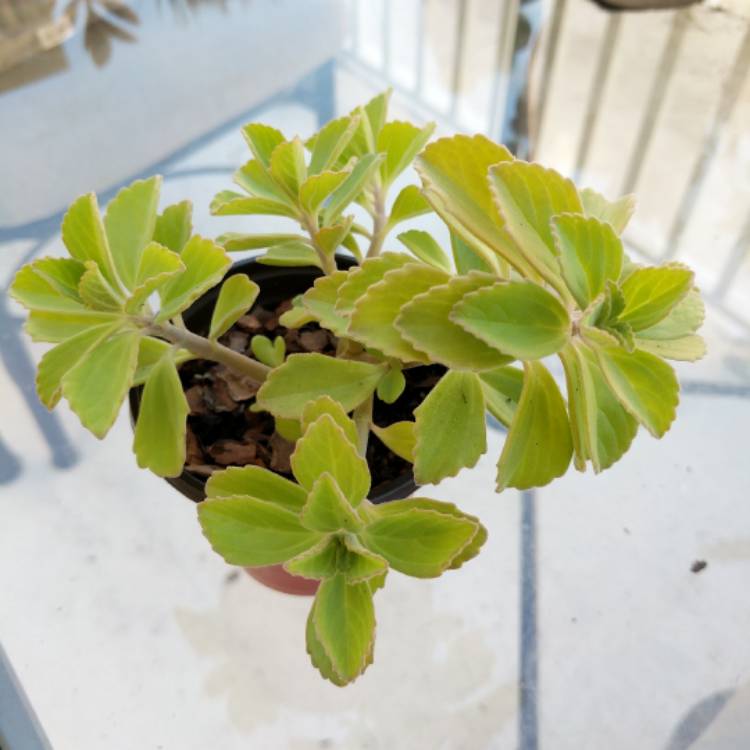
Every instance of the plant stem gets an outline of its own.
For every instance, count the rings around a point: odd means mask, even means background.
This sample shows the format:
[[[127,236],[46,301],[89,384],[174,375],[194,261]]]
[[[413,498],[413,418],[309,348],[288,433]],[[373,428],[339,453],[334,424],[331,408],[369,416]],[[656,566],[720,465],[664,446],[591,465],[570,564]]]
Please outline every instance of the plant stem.
[[[371,394],[367,399],[354,409],[352,416],[354,422],[357,430],[358,440],[358,447],[360,455],[364,457],[366,453],[372,419],[373,403],[373,395]]]
[[[374,197],[375,211],[373,219],[373,229],[371,241],[367,254],[367,258],[377,257],[381,251],[384,240],[387,233],[387,219],[385,209],[385,195],[382,189],[379,187],[374,189]]]
[[[308,234],[311,242],[322,264],[322,269],[326,275],[330,275],[337,270],[336,264],[334,258],[325,253],[316,240],[317,228],[317,220],[306,213],[302,215],[301,224]]]
[[[272,369],[263,364],[216,342],[169,323],[152,325],[147,329],[149,333],[183,347],[199,357],[224,364],[233,371],[248,378],[258,384],[262,384]]]

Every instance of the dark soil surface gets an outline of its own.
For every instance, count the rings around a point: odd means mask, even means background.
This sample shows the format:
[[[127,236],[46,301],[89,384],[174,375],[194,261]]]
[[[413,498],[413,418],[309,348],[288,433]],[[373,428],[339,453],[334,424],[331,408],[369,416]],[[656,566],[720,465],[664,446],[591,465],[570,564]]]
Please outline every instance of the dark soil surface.
[[[181,380],[190,406],[188,421],[186,469],[196,475],[205,478],[227,466],[257,465],[291,478],[290,459],[294,446],[275,431],[274,421],[271,415],[249,411],[257,389],[253,384],[219,364],[205,360],[193,360],[180,367]],[[272,340],[277,336],[284,337],[287,354],[301,352],[317,352],[329,355],[335,355],[337,341],[334,335],[315,324],[309,324],[299,329],[288,329],[278,324],[279,316],[291,306],[288,301],[271,310],[256,305],[252,313],[243,317],[219,341],[236,351],[250,355],[250,341],[255,334],[263,334]],[[381,427],[400,421],[413,419],[413,412],[442,376],[444,368],[434,365],[414,368],[404,371],[407,384],[402,396],[390,406],[375,398],[374,421]],[[412,466],[394,454],[371,432],[366,455],[373,479],[373,489],[407,474]]]

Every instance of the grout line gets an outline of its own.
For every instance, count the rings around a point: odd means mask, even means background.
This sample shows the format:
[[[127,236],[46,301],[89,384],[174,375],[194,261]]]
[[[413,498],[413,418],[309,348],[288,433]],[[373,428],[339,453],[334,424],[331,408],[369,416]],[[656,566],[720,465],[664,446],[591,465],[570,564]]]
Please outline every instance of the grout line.
[[[533,490],[528,490],[521,493],[521,586],[520,602],[521,606],[519,685],[519,750],[538,750],[538,714],[537,705],[538,683],[538,642],[537,619],[537,555],[535,494]]]

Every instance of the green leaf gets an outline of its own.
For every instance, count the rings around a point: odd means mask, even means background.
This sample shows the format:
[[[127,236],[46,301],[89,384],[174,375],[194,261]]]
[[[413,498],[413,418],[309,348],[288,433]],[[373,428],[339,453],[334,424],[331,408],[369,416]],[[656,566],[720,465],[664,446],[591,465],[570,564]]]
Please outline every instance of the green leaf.
[[[431,209],[429,204],[416,185],[406,185],[399,193],[395,200],[390,213],[387,226],[389,230],[401,222],[429,213]]]
[[[107,238],[116,270],[120,278],[128,289],[132,289],[135,284],[136,275],[144,248],[151,241],[154,234],[162,177],[156,176],[146,180],[139,180],[120,190],[108,206],[104,222]]]
[[[420,509],[434,511],[442,514],[469,521],[476,524],[476,534],[471,540],[451,562],[448,568],[455,569],[461,567],[464,563],[477,555],[488,537],[487,531],[476,517],[465,513],[458,509],[454,504],[425,498],[409,498],[376,505],[369,509],[372,517],[381,518],[401,514],[411,509]]]
[[[264,165],[257,158],[247,162],[233,174],[233,181],[244,190],[255,198],[262,199],[286,205],[292,212],[296,214],[297,192],[291,195],[283,184],[279,183]]]
[[[505,148],[480,135],[472,136],[458,135],[440,139],[428,145],[416,161],[416,168],[422,179],[425,197],[449,228],[478,253],[491,268],[497,268],[497,253],[521,271],[529,267],[503,226],[491,194],[487,177],[489,167],[498,163],[513,160],[512,154]]]
[[[619,278],[622,269],[623,253],[622,243],[610,225],[594,219],[572,214],[562,214],[552,217],[553,236],[559,253],[559,260],[565,282],[581,309],[585,309],[604,289],[608,280],[616,282]]]
[[[587,459],[591,461],[596,473],[611,466],[628,450],[637,431],[638,423],[621,405],[604,378],[593,352],[581,342],[575,342],[560,353],[565,368],[573,442],[575,450],[577,468],[584,470]]]
[[[332,224],[343,211],[365,188],[377,170],[383,159],[382,154],[367,154],[358,160],[351,172],[339,187],[333,192],[323,213],[323,224],[328,225]]]
[[[509,487],[520,489],[543,486],[565,473],[570,462],[573,450],[573,445],[565,403],[554,380],[544,365],[539,362],[526,362],[523,387],[518,405],[498,463],[497,488],[498,493]]]
[[[332,257],[337,249],[346,239],[350,232],[353,222],[353,216],[349,216],[330,226],[321,228],[315,235],[315,239],[317,244],[327,256]]]
[[[149,297],[155,290],[159,289],[171,279],[185,271],[186,267],[178,254],[155,242],[151,242],[144,248],[136,274],[133,291],[126,304],[126,310],[131,313],[138,312],[147,302]]]
[[[170,350],[154,365],[145,383],[134,433],[133,448],[139,467],[149,469],[159,476],[168,477],[178,476],[182,473],[185,462],[186,448],[186,422],[189,408],[175,364]]]
[[[93,261],[85,261],[86,270],[79,281],[79,293],[82,300],[87,306],[93,309],[108,312],[122,311],[124,306],[124,299],[120,293],[111,287],[100,271],[99,266]]]
[[[417,349],[426,353],[431,360],[456,369],[485,370],[495,368],[508,363],[512,359],[470,334],[451,319],[450,314],[454,307],[470,293],[496,283],[496,277],[478,272],[473,272],[465,276],[451,277],[447,284],[433,287],[405,304],[395,322],[396,328],[403,337]]]
[[[297,211],[285,203],[263,198],[247,197],[232,191],[222,191],[215,196],[210,205],[211,214],[216,216],[235,215],[271,215],[297,218]]]
[[[58,403],[62,393],[62,379],[74,366],[96,346],[115,331],[120,324],[110,321],[89,327],[64,341],[45,353],[38,365],[36,379],[36,388],[40,400],[48,409],[52,409]]]
[[[596,355],[607,382],[624,408],[655,437],[662,437],[670,427],[676,415],[676,407],[679,400],[679,385],[672,367],[655,355],[639,350],[629,353],[609,342],[605,335],[600,334],[594,338],[589,330],[586,337],[593,342]]]
[[[487,286],[469,294],[455,306],[449,318],[466,331],[502,352],[518,359],[538,359],[559,351],[570,338],[570,320],[566,309],[555,296],[537,284],[530,282],[500,282],[492,286]]]
[[[370,130],[374,138],[377,138],[384,126],[386,121],[388,108],[392,91],[390,88],[385,91],[372,98],[363,108],[370,126]]]
[[[580,191],[580,195],[585,215],[609,223],[617,234],[621,235],[628,223],[635,209],[635,195],[627,195],[613,202],[609,201],[596,191],[590,188],[586,188]]]
[[[377,584],[376,579],[383,577],[387,574],[388,568],[387,560],[369,551],[349,534],[341,538],[342,553],[339,557],[338,564],[339,570],[344,573],[348,582],[353,583],[371,581]]]
[[[301,187],[307,176],[304,146],[299,138],[295,138],[291,141],[286,141],[278,144],[271,154],[270,167],[271,174],[278,183],[284,187],[290,197],[294,198],[298,196]]]
[[[220,282],[232,261],[222,248],[211,241],[195,235],[188,242],[182,252],[180,258],[187,270],[163,286],[161,308],[156,318],[156,322],[164,322],[189,307],[192,302]]]
[[[414,463],[414,457],[416,441],[415,423],[410,421],[401,421],[392,424],[386,427],[380,427],[373,423],[371,427],[372,432],[394,453],[410,463]]]
[[[355,448],[358,444],[358,439],[357,430],[353,420],[349,417],[340,404],[329,396],[324,395],[306,404],[302,414],[302,425],[305,430],[323,414],[329,415],[342,429],[347,437]]]
[[[255,234],[225,233],[216,238],[216,243],[224,247],[227,252],[232,252],[255,249],[265,248],[294,241],[306,241],[302,235],[294,234]]]
[[[311,489],[306,503],[301,512],[300,519],[303,525],[312,530],[328,533],[342,531],[356,533],[361,526],[361,521],[329,472],[323,472],[314,483]]]
[[[337,562],[342,544],[336,536],[327,535],[319,544],[303,553],[284,563],[284,569],[291,574],[310,579],[319,580],[330,577],[336,574],[338,570]]]
[[[359,116],[347,116],[329,122],[313,137],[311,147],[312,151],[309,168],[309,172],[314,175],[334,167],[343,151],[351,140],[359,124]]]
[[[371,591],[368,583],[348,583],[343,573],[339,573],[321,583],[316,595],[312,615],[314,632],[331,664],[333,670],[343,683],[349,683],[361,674],[371,660],[375,631],[375,618]]]
[[[370,475],[366,461],[359,454],[344,431],[330,415],[323,414],[307,428],[303,436],[298,440],[291,458],[292,470],[296,479],[302,486],[311,491],[321,474],[328,472],[351,505],[355,507],[365,498],[370,488]]]
[[[132,387],[144,384],[153,368],[172,347],[172,356],[174,361],[177,366],[195,357],[187,349],[174,348],[168,342],[148,336],[142,336],[139,343],[139,347],[136,371],[133,377]]]
[[[338,686],[342,687],[346,685],[346,681],[341,679],[334,670],[331,661],[326,652],[315,631],[314,616],[315,605],[314,602],[307,619],[306,630],[306,647],[312,663],[315,668],[320,672],[321,676]]]
[[[153,240],[176,253],[180,253],[192,234],[192,203],[187,200],[169,206],[157,217],[154,231]]]
[[[433,237],[427,232],[419,230],[409,230],[398,235],[399,241],[417,257],[425,263],[450,273],[452,269],[451,263],[442,249]]]
[[[493,267],[484,260],[481,255],[476,252],[456,234],[451,231],[451,244],[454,262],[456,269],[459,274],[466,274],[473,270],[489,273],[493,273]]]
[[[285,478],[276,473],[258,466],[249,465],[241,467],[230,467],[212,474],[207,481],[205,491],[209,499],[238,496],[246,496],[278,505],[294,512],[299,512],[305,504],[307,497],[307,491],[296,483]]]
[[[212,315],[209,334],[209,338],[215,340],[228,331],[239,318],[252,307],[260,291],[259,286],[244,274],[235,274],[227,279],[222,285]]]
[[[303,307],[301,301],[302,295],[299,295],[292,300],[292,307],[279,317],[279,323],[288,328],[299,328],[316,319],[308,310]]]
[[[79,418],[83,426],[100,439],[104,437],[114,422],[132,381],[137,362],[140,333],[131,329],[116,333],[92,349],[62,377],[62,390],[72,410]]]
[[[553,282],[559,278],[559,268],[556,258],[558,253],[553,239],[550,221],[554,215],[564,213],[583,213],[582,204],[574,184],[555,171],[538,165],[518,160],[499,164],[490,169],[490,185],[502,219],[528,264],[547,281]],[[523,267],[515,266],[523,271]]]
[[[299,197],[301,205],[307,212],[313,215],[317,215],[318,211],[325,201],[341,184],[348,177],[349,173],[345,171],[336,172],[328,171],[308,177],[300,187],[299,192]]]
[[[511,424],[521,395],[524,378],[523,370],[516,367],[503,366],[491,371],[480,373],[480,379],[487,409],[499,421],[507,427]]]
[[[382,280],[387,272],[414,262],[409,255],[386,252],[375,258],[367,259],[360,265],[354,267],[348,271],[349,279],[339,287],[336,311],[345,315],[351,313],[359,299],[365,294],[370,287]]]
[[[92,260],[100,267],[105,278],[112,284],[118,286],[119,282],[103,225],[95,193],[89,193],[80,197],[70,206],[63,219],[61,229],[63,242],[73,258],[83,263],[87,260]]]
[[[346,271],[337,271],[329,275],[319,277],[311,288],[306,291],[302,298],[302,306],[308,310],[321,325],[339,336],[344,335],[348,326],[348,319],[336,312],[335,307],[338,296],[338,291],[341,286],[349,277]]]
[[[285,419],[276,417],[274,420],[276,432],[286,440],[293,443],[300,438],[303,433],[302,426],[300,420],[292,419]]]
[[[106,313],[93,311],[87,308],[81,307],[79,311],[62,313],[43,310],[32,310],[24,326],[25,331],[34,342],[44,342],[59,343],[88,329],[93,326],[101,324],[121,322],[122,318],[121,313]]]
[[[252,337],[250,344],[252,352],[257,359],[271,368],[277,367],[283,363],[285,354],[285,343],[283,337],[277,336],[272,343],[268,337],[262,335],[256,335]]]
[[[654,326],[666,317],[673,308],[686,296],[693,286],[693,273],[686,267],[675,264],[658,267],[640,268],[629,275],[620,287],[625,301],[625,306],[619,317],[620,321],[628,323],[636,332]]]
[[[415,411],[416,423],[415,429],[416,441],[414,452],[414,473],[417,484],[436,483],[447,477],[456,475],[462,468],[474,466],[487,447],[486,440],[485,409],[481,383],[477,375],[469,372],[449,371],[441,379]]]
[[[283,134],[278,130],[270,126],[258,123],[246,124],[242,129],[242,133],[247,143],[255,157],[266,167],[270,166],[271,156],[275,148],[285,140]]]
[[[301,242],[294,241],[271,246],[265,254],[257,259],[258,262],[267,265],[290,267],[305,266],[315,266],[321,269],[322,265],[319,256],[312,247]]]
[[[388,271],[378,283],[370,286],[365,294],[361,296],[352,313],[349,326],[349,335],[375,349],[403,361],[416,361],[429,363],[429,359],[423,352],[419,351],[399,333],[394,324],[403,306],[417,295],[435,286],[446,283],[449,278],[447,273],[427,265],[409,264],[399,268]]]
[[[414,504],[409,509],[377,517],[362,530],[360,537],[367,548],[386,559],[391,567],[407,575],[422,578],[438,577],[451,566],[477,534],[478,522],[467,516],[461,517],[418,506],[416,498]]]
[[[671,340],[684,338],[697,331],[704,322],[705,314],[705,306],[697,289],[692,289],[669,313],[665,318],[655,325],[637,332],[639,340],[647,339],[656,340]]]
[[[405,388],[406,383],[405,378],[400,368],[392,366],[386,375],[382,378],[377,387],[377,395],[380,400],[391,405],[401,396]]]
[[[338,359],[317,353],[291,354],[281,366],[272,372],[258,392],[256,399],[259,407],[277,416],[289,418],[300,418],[308,402],[326,395],[339,402],[348,413],[371,395],[388,367],[384,364],[373,364],[359,361]]]
[[[393,121],[383,125],[376,141],[376,148],[378,152],[384,152],[386,157],[381,167],[381,177],[386,188],[410,165],[429,140],[435,128],[435,123],[430,123],[421,129],[408,122],[398,121]]]
[[[230,564],[255,567],[282,563],[315,546],[323,538],[320,533],[307,529],[301,525],[297,514],[276,503],[245,496],[208,499],[198,504],[198,517],[204,534],[214,550]]]
[[[692,334],[681,338],[671,339],[652,339],[636,337],[634,343],[637,348],[663,358],[680,361],[688,361],[693,362],[701,359],[706,353],[706,343],[699,335]]]
[[[23,266],[17,273],[10,289],[10,295],[27,309],[32,310],[48,311],[52,313],[82,313],[87,312],[78,294],[78,285],[82,276],[86,269],[84,263],[71,259],[45,258]]]

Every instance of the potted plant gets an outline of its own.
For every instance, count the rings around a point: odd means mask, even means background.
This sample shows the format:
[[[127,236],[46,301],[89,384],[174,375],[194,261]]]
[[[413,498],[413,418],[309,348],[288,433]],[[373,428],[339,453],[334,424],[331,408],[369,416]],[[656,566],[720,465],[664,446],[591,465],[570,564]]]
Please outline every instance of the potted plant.
[[[278,572],[315,594],[307,626],[307,650],[322,675],[339,686],[354,680],[372,662],[375,619],[372,599],[391,569],[416,577],[435,577],[476,556],[488,534],[479,521],[449,503],[407,495],[474,465],[486,449],[487,411],[509,430],[498,462],[497,489],[541,487],[574,467],[602,472],[625,454],[640,425],[659,438],[672,425],[678,400],[678,381],[666,359],[695,360],[703,355],[701,301],[690,269],[675,263],[649,268],[630,261],[619,238],[634,209],[632,196],[612,202],[537,164],[523,162],[483,136],[455,136],[428,143],[433,128],[386,121],[387,93],[326,126],[304,143],[258,123],[242,129],[253,156],[234,176],[243,193],[223,191],[211,203],[214,215],[260,214],[289,217],[301,231],[287,234],[226,234],[213,241],[193,234],[189,201],[158,209],[160,178],[135,182],[114,197],[102,219],[93,193],[75,200],[63,219],[62,238],[71,257],[39,259],[19,270],[11,294],[30,311],[26,328],[32,339],[56,344],[40,360],[36,390],[50,409],[64,396],[85,427],[103,439],[129,391],[135,423],[133,447],[138,465],[168,479],[198,502],[197,515],[207,540],[229,563],[254,569],[256,577],[282,587]],[[433,210],[450,229],[452,259],[428,233],[412,229],[399,233],[400,251],[387,238],[397,225]],[[389,202],[392,183],[415,159],[422,186],[407,185]],[[555,354],[563,362],[566,400],[544,361]],[[232,266],[230,251],[264,249],[262,257]],[[354,220],[354,203],[371,219],[367,228]]]

